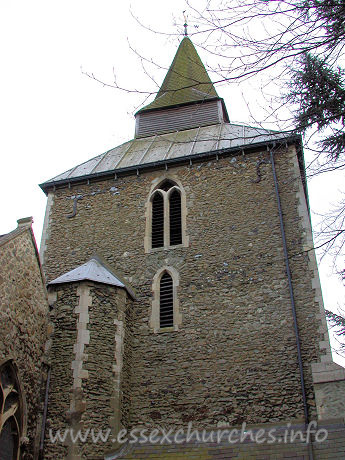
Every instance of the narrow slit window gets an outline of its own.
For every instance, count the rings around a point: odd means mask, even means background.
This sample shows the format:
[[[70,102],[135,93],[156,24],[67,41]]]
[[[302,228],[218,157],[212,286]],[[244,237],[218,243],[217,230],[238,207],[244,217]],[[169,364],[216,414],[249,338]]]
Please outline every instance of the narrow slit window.
[[[152,202],[152,248],[164,247],[164,201],[163,196],[158,191],[154,196]]]
[[[170,246],[182,244],[182,230],[181,207],[181,196],[178,190],[174,189],[172,192],[169,199],[170,231]]]
[[[160,328],[171,327],[174,325],[174,311],[173,288],[173,280],[169,273],[165,272],[161,278],[160,283]]]

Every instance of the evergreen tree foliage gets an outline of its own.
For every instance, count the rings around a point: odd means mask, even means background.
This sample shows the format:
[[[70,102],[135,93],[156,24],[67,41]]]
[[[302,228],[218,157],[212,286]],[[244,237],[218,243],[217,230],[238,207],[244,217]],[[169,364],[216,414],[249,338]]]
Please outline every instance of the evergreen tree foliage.
[[[322,21],[322,26],[326,33],[329,40],[329,47],[336,46],[340,40],[343,40],[345,36],[345,4],[344,0],[305,0],[300,6],[305,15],[307,20],[314,16],[317,20]]]
[[[321,146],[327,151],[333,160],[337,160],[341,154],[345,152],[345,134],[343,130],[345,123],[345,90],[344,71],[339,68],[333,69],[323,60],[306,52],[300,60],[300,69],[293,71],[289,97],[290,101],[297,104],[295,119],[296,125],[296,130],[304,133],[311,125],[316,125],[319,131],[325,130],[328,127],[326,134],[321,142]]]

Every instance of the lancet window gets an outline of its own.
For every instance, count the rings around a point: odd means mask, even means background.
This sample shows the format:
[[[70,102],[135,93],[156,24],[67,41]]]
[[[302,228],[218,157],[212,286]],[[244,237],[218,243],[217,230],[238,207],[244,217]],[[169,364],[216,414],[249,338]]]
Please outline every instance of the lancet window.
[[[167,248],[180,245],[186,246],[185,227],[185,197],[180,187],[174,182],[170,180],[164,180],[159,186],[154,189],[150,197],[149,207],[150,233],[149,237],[150,241],[149,245],[151,249],[162,248]]]

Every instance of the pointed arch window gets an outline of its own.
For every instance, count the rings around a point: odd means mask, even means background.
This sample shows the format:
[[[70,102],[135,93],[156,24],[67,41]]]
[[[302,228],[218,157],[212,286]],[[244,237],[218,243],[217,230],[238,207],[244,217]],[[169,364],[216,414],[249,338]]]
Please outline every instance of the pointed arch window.
[[[23,434],[23,405],[22,396],[16,370],[16,369],[11,359],[0,366],[0,458],[3,460],[16,460],[20,458],[20,439]]]
[[[147,227],[147,232],[145,242],[145,248],[147,252],[152,249],[161,248],[170,248],[176,246],[188,246],[188,240],[186,236],[186,201],[183,189],[173,181],[167,179],[160,183],[153,191],[150,196],[148,204]]]
[[[177,331],[181,322],[182,318],[179,312],[178,288],[179,284],[179,276],[177,271],[173,267],[167,266],[157,272],[153,280],[153,296],[151,317],[150,321],[150,325],[153,329],[156,332]]]

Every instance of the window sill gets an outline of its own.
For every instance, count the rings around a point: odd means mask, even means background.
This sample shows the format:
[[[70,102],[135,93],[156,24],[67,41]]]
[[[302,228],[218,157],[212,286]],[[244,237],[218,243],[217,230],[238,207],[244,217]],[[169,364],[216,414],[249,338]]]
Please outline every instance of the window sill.
[[[182,244],[170,246],[166,246],[162,247],[154,248],[149,249],[148,253],[152,253],[156,252],[172,250],[172,249],[179,248],[187,247],[187,245],[186,245],[182,243]]]
[[[178,327],[176,324],[175,326],[160,328],[155,330],[154,333],[161,333],[172,332],[176,332],[178,331]]]

